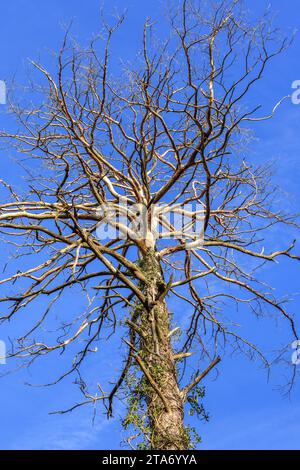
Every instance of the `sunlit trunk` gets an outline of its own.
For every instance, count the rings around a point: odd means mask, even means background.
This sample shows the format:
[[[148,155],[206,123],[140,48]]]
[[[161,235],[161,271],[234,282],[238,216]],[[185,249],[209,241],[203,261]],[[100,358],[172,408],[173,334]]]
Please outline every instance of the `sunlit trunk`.
[[[150,373],[145,390],[148,414],[151,430],[151,448],[164,450],[185,449],[189,446],[184,424],[184,417],[183,402],[177,381],[176,367],[169,335],[170,331],[170,317],[164,295],[166,287],[160,265],[153,251],[149,251],[142,259],[142,268],[147,280],[144,293],[147,299],[148,307],[142,315],[142,325],[145,336],[141,342],[141,355],[147,369]]]

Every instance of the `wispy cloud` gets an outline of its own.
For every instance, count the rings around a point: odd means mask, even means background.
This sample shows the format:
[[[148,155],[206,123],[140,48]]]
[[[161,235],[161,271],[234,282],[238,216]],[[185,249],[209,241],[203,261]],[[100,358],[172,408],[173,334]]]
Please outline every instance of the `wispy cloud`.
[[[11,449],[55,450],[97,449],[101,449],[109,447],[107,439],[109,428],[109,433],[113,432],[118,425],[118,419],[108,420],[105,415],[97,415],[94,425],[90,411],[86,410],[82,413],[74,413],[57,417],[40,416],[27,429],[23,435],[19,435],[11,445]],[[115,438],[116,444],[118,446],[118,438]]]

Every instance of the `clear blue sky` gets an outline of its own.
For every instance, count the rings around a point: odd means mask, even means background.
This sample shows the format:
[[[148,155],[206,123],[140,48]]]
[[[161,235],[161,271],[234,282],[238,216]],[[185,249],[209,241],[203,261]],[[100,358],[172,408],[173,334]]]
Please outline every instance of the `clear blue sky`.
[[[203,439],[202,449],[300,449],[300,386],[296,387],[290,398],[283,398],[275,387],[282,382],[284,370],[276,369],[268,380],[265,372],[255,363],[249,363],[239,356],[224,359],[218,380],[206,380],[207,394],[205,405],[211,416],[209,424],[199,423],[198,427]],[[114,421],[109,422],[100,413],[92,427],[92,409],[86,408],[65,416],[49,416],[48,412],[71,404],[78,399],[77,388],[67,381],[54,388],[34,388],[25,386],[24,382],[45,382],[57,367],[56,361],[51,358],[45,362],[40,362],[31,372],[23,371],[3,377],[0,382],[0,448],[8,449],[117,449],[121,440],[121,430],[117,415]],[[8,80],[14,76],[20,81],[24,81],[28,58],[47,58],[47,49],[58,49],[62,38],[61,24],[74,20],[72,33],[82,42],[98,31],[100,24],[100,0],[62,0],[22,0],[14,1],[2,0],[0,7],[1,26],[0,31],[0,79]],[[300,201],[300,167],[299,163],[300,107],[287,102],[281,108],[274,119],[254,128],[258,139],[252,146],[257,161],[274,159],[275,178],[282,188],[282,200],[291,211],[298,211]],[[280,97],[291,93],[291,83],[300,77],[300,35],[299,33],[289,51],[274,61],[266,73],[264,83],[260,86],[255,99],[263,103],[266,110],[270,109]],[[161,18],[164,2],[157,0],[146,1],[140,0],[111,0],[103,3],[110,8],[114,4],[120,12],[126,7],[128,11],[127,20],[119,38],[119,53],[128,57],[136,48],[136,41],[141,35],[141,27],[146,17]],[[268,4],[278,13],[277,24],[289,32],[300,25],[300,4],[298,0],[281,1],[245,0],[248,7],[255,11]],[[269,269],[265,271],[268,281],[272,282],[279,294],[300,292],[299,283],[299,266],[282,262],[276,272]],[[260,338],[265,336],[270,346],[279,338],[284,338],[286,334],[284,328],[273,329],[271,333],[258,323],[245,326],[255,330]],[[8,158],[8,153],[1,151],[0,168],[1,176],[13,181],[18,181],[18,171]],[[114,366],[114,361],[107,357],[102,363],[90,364],[90,373],[105,379],[108,369]],[[74,299],[73,293],[60,308],[80,309],[80,299]],[[295,295],[289,310],[300,314],[300,297]],[[0,373],[6,372],[8,366],[0,365]],[[5,250],[1,256],[0,262],[5,262]],[[2,331],[0,339],[7,333]]]

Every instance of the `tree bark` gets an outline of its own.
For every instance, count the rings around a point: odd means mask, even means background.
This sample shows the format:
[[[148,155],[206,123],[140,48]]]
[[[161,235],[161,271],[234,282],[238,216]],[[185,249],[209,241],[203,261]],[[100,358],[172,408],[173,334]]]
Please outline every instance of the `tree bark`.
[[[167,286],[164,281],[162,270],[153,250],[149,250],[144,256],[141,262],[141,266],[146,278],[144,291],[147,301],[147,307],[142,314],[141,323],[144,334],[141,340],[141,358],[146,369],[145,380],[145,393],[147,405],[147,409],[151,432],[151,448],[158,450],[182,450],[187,449],[189,440],[184,425],[184,411],[183,400],[177,380],[177,374],[173,351],[169,335],[170,331],[170,316],[165,299]]]

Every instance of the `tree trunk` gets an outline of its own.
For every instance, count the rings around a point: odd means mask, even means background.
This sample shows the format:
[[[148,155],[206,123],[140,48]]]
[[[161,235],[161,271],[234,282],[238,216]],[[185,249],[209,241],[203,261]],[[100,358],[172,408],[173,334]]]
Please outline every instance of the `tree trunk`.
[[[151,448],[158,450],[183,450],[188,448],[188,437],[184,425],[184,416],[183,401],[177,381],[177,373],[174,359],[174,355],[169,336],[170,330],[170,317],[164,296],[167,287],[164,281],[162,270],[153,250],[150,250],[142,259],[141,266],[147,280],[144,291],[147,301],[147,307],[142,314],[142,329],[145,333],[141,341],[141,355],[143,364],[146,368],[145,389],[148,416],[151,430]]]

